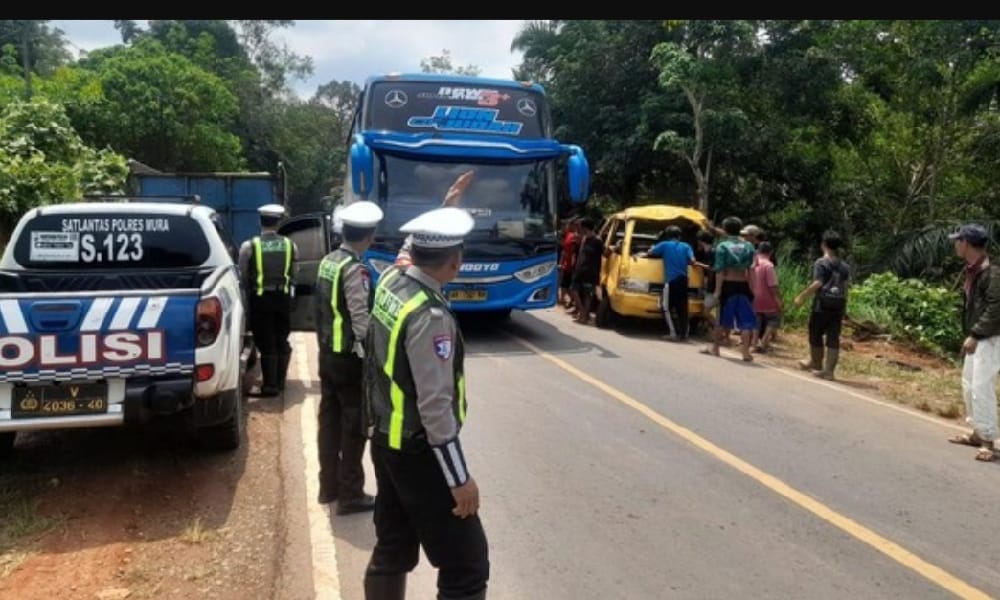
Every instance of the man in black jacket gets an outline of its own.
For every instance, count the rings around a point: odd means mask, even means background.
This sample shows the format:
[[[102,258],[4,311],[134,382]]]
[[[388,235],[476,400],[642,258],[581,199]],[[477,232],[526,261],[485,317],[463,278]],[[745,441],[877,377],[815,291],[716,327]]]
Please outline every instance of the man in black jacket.
[[[956,252],[965,262],[965,305],[963,313],[963,326],[966,336],[962,348],[963,359],[962,388],[967,423],[973,428],[971,433],[954,437],[950,441],[979,448],[975,457],[979,461],[991,462],[997,459],[994,444],[998,434],[996,386],[998,372],[1000,368],[1000,265],[992,265],[987,254],[988,234],[983,226],[968,223],[948,237],[954,241]]]

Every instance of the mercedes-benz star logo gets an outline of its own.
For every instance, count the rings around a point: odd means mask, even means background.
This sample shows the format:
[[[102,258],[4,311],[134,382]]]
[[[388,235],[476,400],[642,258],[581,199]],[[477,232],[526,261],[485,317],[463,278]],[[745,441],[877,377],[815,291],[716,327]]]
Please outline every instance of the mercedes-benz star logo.
[[[536,106],[533,100],[529,98],[522,98],[518,100],[516,105],[519,112],[523,115],[528,117],[532,117],[536,114],[537,110]]]
[[[385,104],[393,108],[399,108],[405,105],[408,100],[407,96],[403,91],[396,89],[388,91],[385,97]]]

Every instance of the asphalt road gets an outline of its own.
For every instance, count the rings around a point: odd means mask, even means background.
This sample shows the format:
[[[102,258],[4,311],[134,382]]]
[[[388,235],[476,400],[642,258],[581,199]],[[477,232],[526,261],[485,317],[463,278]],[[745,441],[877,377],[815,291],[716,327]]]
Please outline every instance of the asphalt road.
[[[871,401],[849,389],[774,368],[699,354],[697,346],[668,343],[643,326],[612,332],[575,324],[558,310],[516,314],[505,324],[466,322],[469,417],[461,437],[482,497],[481,517],[490,542],[491,577],[488,597],[511,599],[705,598],[1000,598],[1000,567],[995,548],[1000,530],[1000,467],[974,461],[972,449],[946,443],[956,424]],[[363,599],[362,574],[375,538],[370,514],[332,516],[301,494],[314,475],[306,468],[297,495],[313,508],[312,557],[302,556],[298,570],[305,574],[310,559],[317,598]],[[409,581],[409,598],[434,598],[436,574],[424,557]],[[308,359],[299,368],[316,379],[315,342],[310,334],[295,334]],[[314,411],[318,386],[307,384],[290,404]],[[369,460],[367,491],[376,492]],[[304,412],[303,431],[309,434],[309,414]]]

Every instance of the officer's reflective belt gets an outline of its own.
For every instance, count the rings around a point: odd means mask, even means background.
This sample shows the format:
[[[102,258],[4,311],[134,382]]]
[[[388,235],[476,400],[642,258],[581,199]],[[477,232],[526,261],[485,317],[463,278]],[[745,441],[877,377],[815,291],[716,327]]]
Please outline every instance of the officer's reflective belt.
[[[391,382],[391,394],[392,412],[390,417],[389,436],[389,447],[395,449],[400,449],[402,445],[402,440],[404,409],[404,393],[397,383],[394,377],[394,372],[396,353],[399,337],[405,323],[406,317],[429,300],[425,292],[422,290],[404,304],[396,318],[389,340],[388,355],[384,370]]]
[[[339,284],[344,265],[351,261],[352,257],[349,256],[340,262],[335,264],[331,287],[331,306],[333,317],[333,341],[332,348],[333,352],[338,353],[345,352],[343,331],[344,317],[338,309],[339,299]]]

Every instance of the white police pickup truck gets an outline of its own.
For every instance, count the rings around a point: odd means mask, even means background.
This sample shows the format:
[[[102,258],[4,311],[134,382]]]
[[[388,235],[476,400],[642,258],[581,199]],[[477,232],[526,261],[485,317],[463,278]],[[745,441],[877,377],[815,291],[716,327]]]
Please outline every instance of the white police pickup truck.
[[[245,328],[244,304],[232,246],[216,212],[207,206],[154,202],[83,202],[34,208],[20,219],[0,261],[0,455],[12,452],[17,432],[85,427],[141,424],[158,415],[185,413],[196,436],[211,450],[237,449],[242,438],[242,353]]]

